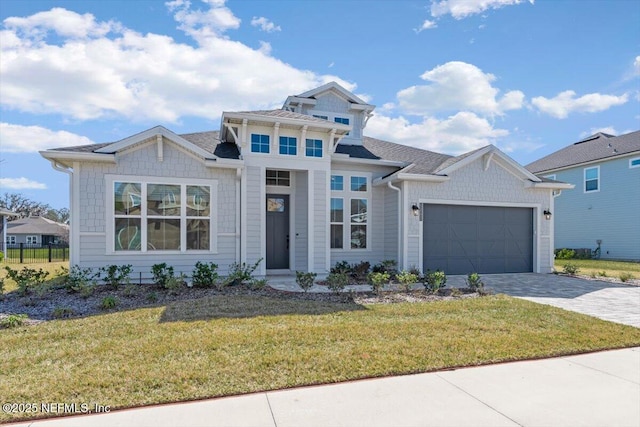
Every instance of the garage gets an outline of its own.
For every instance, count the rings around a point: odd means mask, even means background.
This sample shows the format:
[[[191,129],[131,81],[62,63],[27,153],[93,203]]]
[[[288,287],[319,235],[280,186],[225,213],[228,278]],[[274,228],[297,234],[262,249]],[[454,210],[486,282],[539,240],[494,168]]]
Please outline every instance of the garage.
[[[423,267],[425,271],[439,269],[448,274],[467,274],[473,272],[489,274],[500,273],[533,272],[533,209],[521,207],[477,206],[433,204],[423,204]]]

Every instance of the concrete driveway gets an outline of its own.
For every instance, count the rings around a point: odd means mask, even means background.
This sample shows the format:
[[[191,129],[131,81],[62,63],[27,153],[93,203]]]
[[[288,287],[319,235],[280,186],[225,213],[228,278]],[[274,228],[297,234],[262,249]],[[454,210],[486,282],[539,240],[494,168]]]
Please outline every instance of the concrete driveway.
[[[640,286],[628,285],[549,274],[523,273],[519,274],[505,274],[481,275],[486,287],[490,289],[495,293],[500,293],[585,314],[606,320],[633,326],[640,328]],[[464,286],[464,276],[451,276],[447,282],[447,286]]]

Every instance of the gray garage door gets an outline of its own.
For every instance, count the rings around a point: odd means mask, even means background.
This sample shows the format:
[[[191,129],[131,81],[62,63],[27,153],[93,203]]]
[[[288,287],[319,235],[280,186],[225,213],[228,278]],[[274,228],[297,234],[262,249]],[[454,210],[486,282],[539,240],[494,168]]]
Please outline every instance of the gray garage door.
[[[486,273],[512,273],[533,271],[533,210],[529,208],[493,207],[424,204],[422,208],[424,233],[423,242],[424,270],[442,270],[448,274],[467,274],[471,272]]]

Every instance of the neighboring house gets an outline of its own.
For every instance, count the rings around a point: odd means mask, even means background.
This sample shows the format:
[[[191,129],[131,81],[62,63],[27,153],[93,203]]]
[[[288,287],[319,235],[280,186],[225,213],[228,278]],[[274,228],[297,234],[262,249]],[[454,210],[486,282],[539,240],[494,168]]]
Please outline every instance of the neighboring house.
[[[262,275],[308,271],[324,274],[338,261],[378,263],[389,258],[397,261],[399,268],[442,269],[451,274],[533,271],[551,272],[553,261],[552,222],[544,219],[543,211],[554,209],[552,191],[572,186],[540,179],[492,145],[455,157],[362,136],[374,108],[334,82],[299,95],[288,97],[282,110],[223,112],[220,131],[177,135],[161,125],[116,142],[41,151],[56,169],[71,175],[71,263],[90,268],[113,264],[133,264],[136,271],[148,277],[152,264],[166,262],[180,272],[190,273],[197,261],[216,262],[224,274],[233,262],[254,263],[263,258],[256,273]]]
[[[55,222],[46,218],[37,216],[18,219],[7,223],[7,228],[5,240],[8,247],[15,246],[22,244],[33,247],[39,247],[46,246],[50,244],[59,244],[68,242],[69,229],[68,225]]]
[[[555,226],[555,248],[596,249],[600,243],[601,258],[614,259],[640,260],[640,130],[623,135],[614,136],[603,133],[598,133],[549,155],[526,166],[528,170],[540,176],[574,184],[576,190],[560,194],[555,200],[554,222]]]

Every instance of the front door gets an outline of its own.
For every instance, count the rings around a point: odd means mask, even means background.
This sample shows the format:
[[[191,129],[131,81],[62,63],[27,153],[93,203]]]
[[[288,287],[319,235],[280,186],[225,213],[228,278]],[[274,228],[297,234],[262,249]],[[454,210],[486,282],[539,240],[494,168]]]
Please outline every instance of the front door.
[[[289,269],[289,195],[282,195],[268,194],[266,201],[266,269]]]

